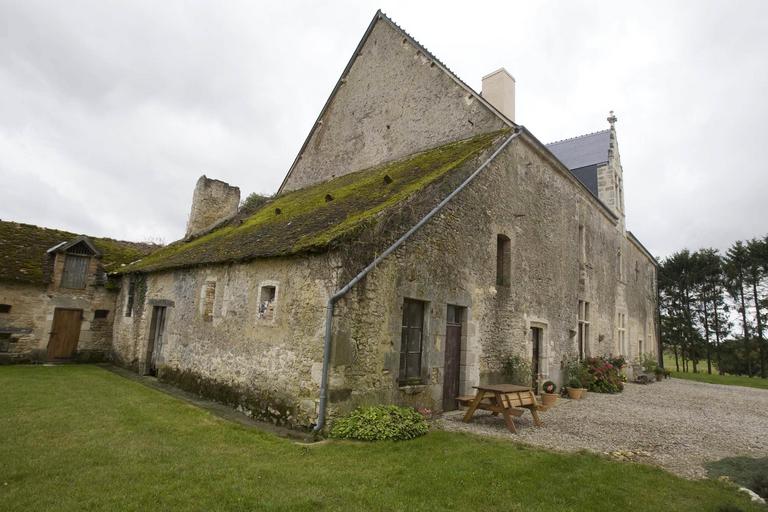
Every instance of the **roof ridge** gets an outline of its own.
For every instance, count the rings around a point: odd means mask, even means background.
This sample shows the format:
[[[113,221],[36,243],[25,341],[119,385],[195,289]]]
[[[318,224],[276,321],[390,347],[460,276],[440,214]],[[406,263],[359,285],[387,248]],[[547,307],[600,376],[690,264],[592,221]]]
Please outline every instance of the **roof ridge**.
[[[544,144],[547,146],[549,146],[560,143],[579,139],[590,136],[606,132],[610,132],[610,128],[601,130],[564,139],[558,140]]]
[[[58,228],[42,226],[35,224],[2,219],[0,217],[0,223],[10,224],[14,224],[22,227],[48,231],[49,232],[55,232],[58,234],[75,237],[85,237],[89,239],[101,240],[126,244],[130,244],[144,246],[156,246],[160,247],[160,245],[152,242],[138,242],[127,240],[123,240],[106,236],[89,235],[84,233],[79,233]]]

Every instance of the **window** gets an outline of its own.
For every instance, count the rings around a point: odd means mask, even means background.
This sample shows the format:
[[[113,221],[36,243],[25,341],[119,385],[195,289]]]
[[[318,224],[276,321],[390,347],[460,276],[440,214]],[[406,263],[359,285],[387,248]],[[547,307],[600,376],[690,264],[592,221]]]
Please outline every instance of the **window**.
[[[578,233],[579,260],[579,263],[583,265],[586,263],[586,245],[585,226],[579,224]]]
[[[79,289],[85,288],[87,271],[90,260],[90,256],[71,254],[66,254],[65,258],[63,271],[60,286],[64,288]]]
[[[579,359],[582,360],[587,356],[589,340],[590,320],[590,303],[585,301],[580,300],[578,303],[578,345]]]
[[[109,310],[102,309],[98,309],[94,311],[94,320],[104,319],[108,318]]]
[[[628,348],[626,344],[626,315],[623,313],[618,313],[617,326],[619,352],[621,355],[628,356]]]
[[[11,305],[9,304],[0,304],[0,313],[10,313],[11,309]]]
[[[511,257],[511,241],[507,236],[500,234],[497,237],[497,262],[496,285],[499,286],[509,286],[511,283],[510,275]]]
[[[643,352],[643,341],[641,338],[638,342],[638,356],[642,356]]]
[[[264,320],[271,321],[274,319],[274,315],[276,303],[276,286],[267,285],[261,287],[259,298],[258,313],[258,318]]]
[[[6,352],[10,351],[11,346],[10,346],[13,341],[10,333],[0,333],[0,353]]]
[[[635,282],[636,284],[639,280],[640,269],[639,268],[639,261],[636,261],[635,268]]]
[[[214,305],[215,301],[216,285],[216,281],[207,281],[203,288],[202,305],[202,309],[201,309],[203,320],[209,322],[213,320]]]
[[[618,270],[619,278],[620,281],[625,281],[625,277],[624,262],[623,254],[620,249],[618,252],[617,259]]]
[[[423,331],[425,303],[421,301],[409,299],[404,299],[400,355],[400,365],[399,380],[403,383],[407,383],[421,380],[421,366],[423,339]]]
[[[136,288],[136,284],[132,279],[129,284],[127,295],[126,304],[125,317],[132,317],[132,312],[134,305],[134,301]]]

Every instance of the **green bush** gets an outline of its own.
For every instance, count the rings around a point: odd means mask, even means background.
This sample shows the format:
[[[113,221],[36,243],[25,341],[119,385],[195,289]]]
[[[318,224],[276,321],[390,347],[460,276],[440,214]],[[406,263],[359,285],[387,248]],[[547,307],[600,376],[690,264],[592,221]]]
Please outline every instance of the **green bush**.
[[[641,363],[646,373],[654,373],[658,367],[657,357],[649,353],[641,355]]]
[[[509,383],[524,386],[530,386],[532,381],[532,370],[531,363],[527,360],[515,354],[508,356],[503,363],[503,372]]]
[[[392,406],[376,405],[356,409],[349,414],[336,420],[330,432],[331,437],[342,439],[353,439],[367,441],[392,440],[406,440],[415,438],[426,434],[428,430],[428,426],[424,417],[417,411],[411,408]]]

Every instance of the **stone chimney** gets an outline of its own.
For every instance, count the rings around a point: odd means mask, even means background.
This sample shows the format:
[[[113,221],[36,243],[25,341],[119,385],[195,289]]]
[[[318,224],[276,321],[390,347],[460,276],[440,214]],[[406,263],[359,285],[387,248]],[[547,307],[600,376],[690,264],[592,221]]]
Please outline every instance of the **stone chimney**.
[[[240,199],[240,191],[238,187],[234,187],[223,181],[208,178],[204,175],[199,178],[194,190],[192,202],[185,238],[189,238],[204,232],[221,222],[234,216],[238,210]]]
[[[515,80],[513,76],[507,72],[503,67],[482,78],[482,89],[481,96],[484,98],[511,121],[515,122]]]

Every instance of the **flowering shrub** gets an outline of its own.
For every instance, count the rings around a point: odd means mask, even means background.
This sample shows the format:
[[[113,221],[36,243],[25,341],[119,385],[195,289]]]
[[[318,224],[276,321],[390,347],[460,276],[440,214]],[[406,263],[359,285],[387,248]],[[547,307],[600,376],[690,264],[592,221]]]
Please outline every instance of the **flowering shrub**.
[[[590,391],[605,393],[616,393],[620,392],[624,389],[620,371],[621,367],[613,363],[624,362],[623,358],[609,358],[597,356],[599,357],[591,357],[586,359],[586,364],[588,372],[592,376],[592,380],[589,386]]]
[[[557,391],[557,386],[553,381],[549,380],[545,382],[544,382],[542,386],[542,389],[544,393],[553,394]]]

